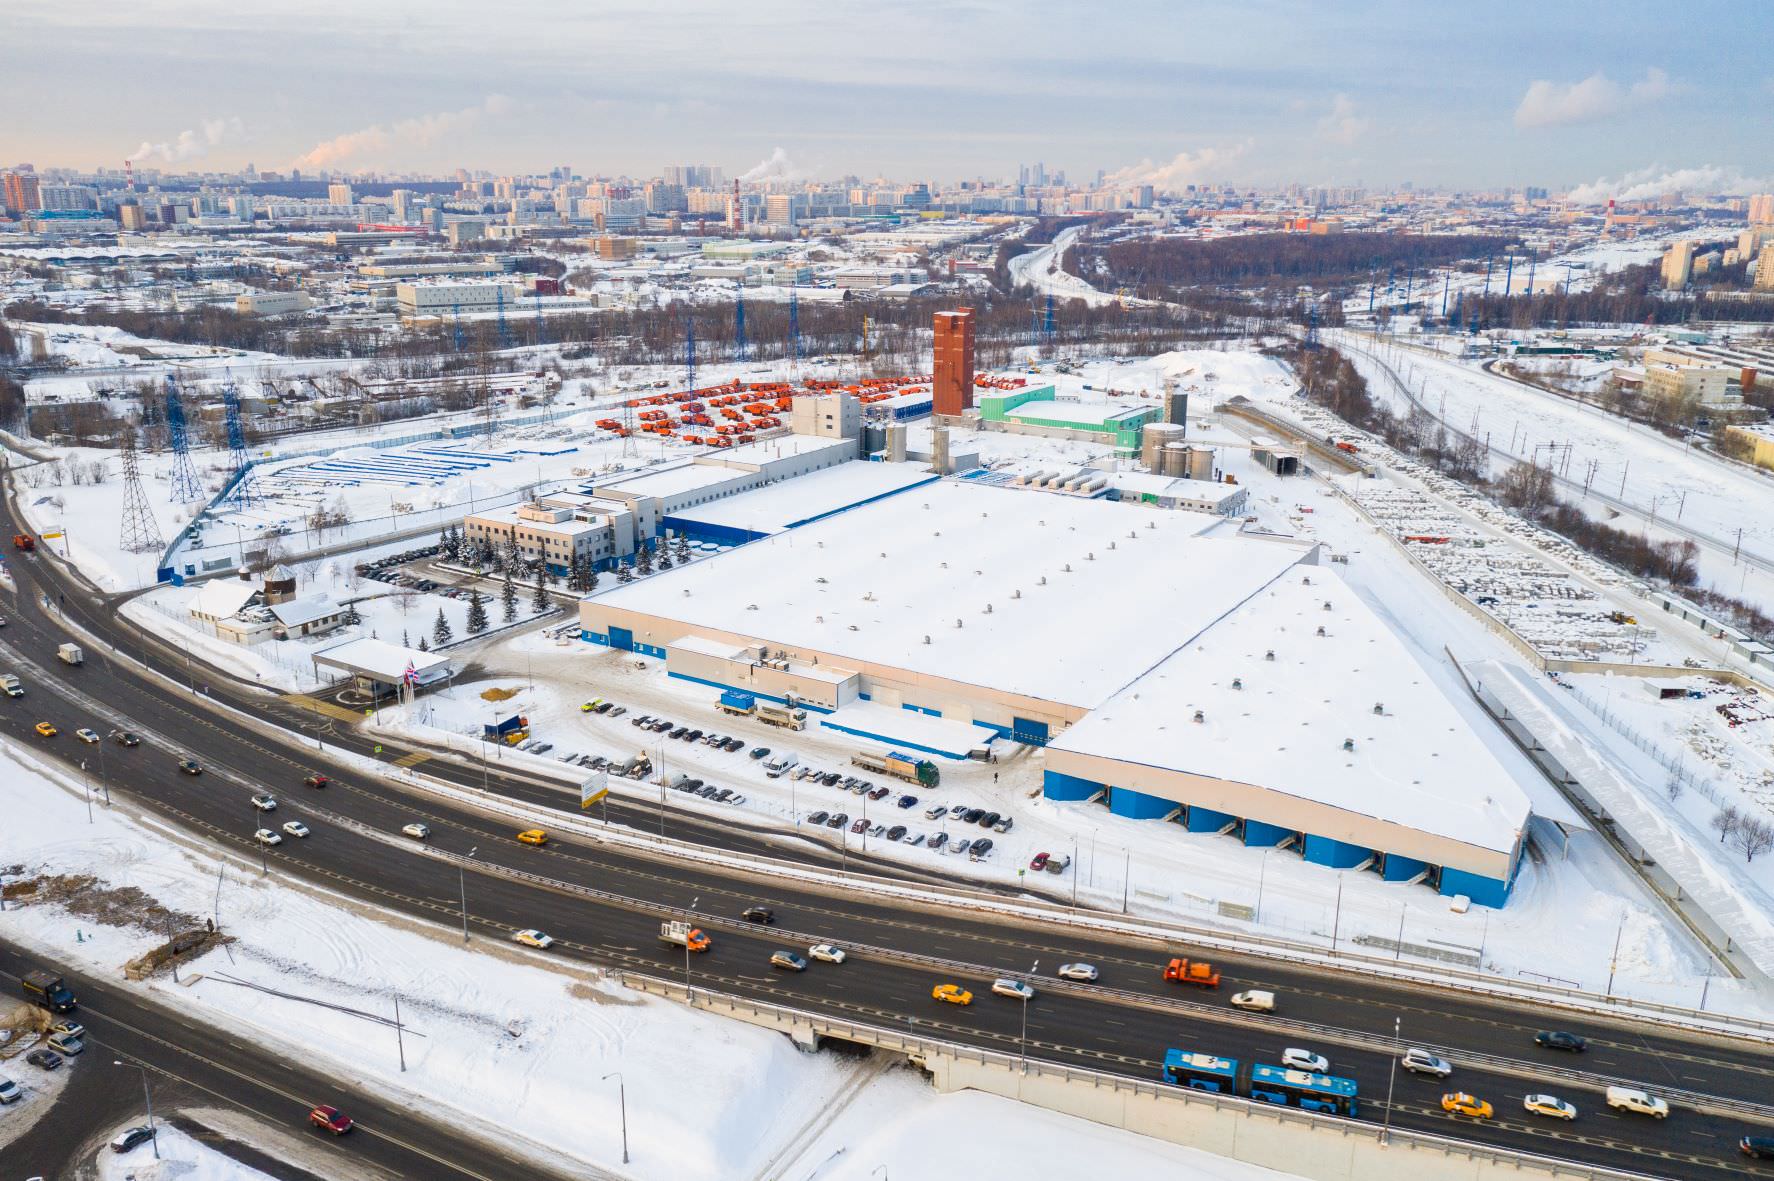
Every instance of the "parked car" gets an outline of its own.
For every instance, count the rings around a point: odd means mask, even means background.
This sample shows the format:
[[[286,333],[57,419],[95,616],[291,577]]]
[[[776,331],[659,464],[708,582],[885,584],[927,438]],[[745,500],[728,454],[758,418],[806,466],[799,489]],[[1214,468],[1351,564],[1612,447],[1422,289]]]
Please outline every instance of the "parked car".
[[[688,727],[679,725],[668,734],[668,738],[677,739],[682,739],[688,732]]]
[[[1001,817],[999,813],[987,811],[976,822],[983,827],[989,828],[997,824]]]
[[[877,787],[870,789],[865,787],[866,795],[873,800],[879,800],[883,799],[890,794],[890,789],[883,787]]]
[[[943,831],[939,831],[931,835],[927,843],[929,848],[936,850],[941,850],[947,843],[950,835]]]
[[[822,784],[826,786],[834,786],[840,781],[840,777],[837,772],[826,772],[821,779]]]
[[[972,860],[979,861],[989,854],[994,846],[992,838],[980,838],[973,841],[969,853]]]
[[[851,825],[850,832],[853,834],[860,834],[868,830],[869,826],[869,821],[865,818],[859,818]]]
[[[733,737],[728,739],[722,744],[724,749],[730,752],[734,752],[743,748],[744,744],[743,740]]]
[[[984,810],[980,808],[968,808],[963,813],[961,819],[966,823],[972,824],[978,822],[981,817],[985,814]]]
[[[1586,1047],[1586,1040],[1578,1035],[1563,1031],[1542,1031],[1535,1034],[1535,1042],[1538,1046],[1570,1052],[1583,1052]]]
[[[762,746],[752,748],[748,756],[754,760],[760,760],[769,756],[771,752],[770,748]]]
[[[907,831],[906,826],[900,825],[896,825],[886,830],[885,837],[890,840],[897,841],[901,840],[905,835]]]
[[[909,794],[900,796],[896,802],[898,807],[902,809],[909,809],[915,806],[918,802],[918,797]]]
[[[1044,851],[1036,853],[1031,859],[1029,863],[1029,869],[1033,871],[1040,871],[1044,869],[1049,859],[1049,854]]]
[[[127,1152],[139,1145],[155,1138],[155,1132],[144,1124],[125,1129],[110,1141],[110,1147],[114,1153]]]
[[[1578,1113],[1574,1105],[1552,1095],[1536,1093],[1524,1096],[1524,1109],[1531,1113],[1551,1118],[1563,1119],[1567,1121],[1574,1120]]]
[[[934,820],[943,818],[948,811],[947,806],[939,803],[926,810],[924,814],[926,818]]]
[[[951,853],[958,854],[964,854],[968,852],[971,844],[970,840],[966,838],[959,838],[949,843],[948,848]]]
[[[25,1062],[44,1070],[54,1070],[59,1068],[63,1062],[62,1056],[49,1049],[40,1048],[31,1051],[25,1055]]]
[[[823,810],[812,812],[808,817],[808,822],[815,825],[824,825],[829,818],[829,813]]]
[[[1071,865],[1071,858],[1069,854],[1054,854],[1049,856],[1045,866],[1046,873],[1061,874]]]
[[[64,1032],[53,1032],[46,1038],[46,1043],[50,1050],[68,1057],[79,1056],[85,1049],[84,1038],[79,1034]]]
[[[1008,833],[1013,828],[1013,819],[1008,816],[1004,816],[992,825],[993,830],[1001,834]]]
[[[1444,1079],[1452,1073],[1452,1066],[1446,1060],[1436,1056],[1424,1049],[1412,1047],[1406,1050],[1400,1059],[1400,1065],[1413,1073],[1429,1075],[1439,1079]]]
[[[718,802],[727,802],[734,794],[733,789],[724,787],[718,790],[713,798]]]
[[[23,1092],[14,1081],[0,1074],[0,1105],[6,1105],[17,1101],[22,1098]]]
[[[1092,964],[1079,962],[1063,964],[1058,968],[1056,973],[1059,977],[1070,980],[1085,982],[1096,982],[1099,977],[1098,969]]]
[[[770,958],[771,966],[782,969],[798,972],[805,971],[809,962],[801,956],[793,952],[785,950],[778,950],[773,952]]]
[[[831,815],[826,822],[827,827],[834,829],[841,829],[850,822],[847,814],[842,812],[838,812]]]
[[[1324,1056],[1303,1048],[1289,1047],[1284,1050],[1281,1057],[1283,1065],[1292,1068],[1306,1071],[1316,1074],[1328,1074],[1330,1069],[1329,1059]]]
[[[342,1135],[350,1131],[354,1125],[354,1121],[336,1107],[329,1105],[321,1105],[311,1108],[307,1119],[311,1125],[325,1130],[337,1135]]]
[[[955,819],[959,819],[964,817],[968,809],[966,805],[954,805],[949,808],[948,814],[949,818]]]

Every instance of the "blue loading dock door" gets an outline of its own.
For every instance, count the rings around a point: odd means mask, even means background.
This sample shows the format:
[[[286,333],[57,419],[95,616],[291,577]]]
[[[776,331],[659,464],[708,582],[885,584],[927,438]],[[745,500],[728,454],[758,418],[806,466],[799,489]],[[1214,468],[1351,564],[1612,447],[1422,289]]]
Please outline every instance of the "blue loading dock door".
[[[1049,742],[1049,728],[1047,723],[1018,717],[1013,717],[1012,737],[1015,741],[1028,745],[1043,747]]]
[[[612,648],[623,650],[634,650],[632,630],[611,626],[609,630],[609,643]]]

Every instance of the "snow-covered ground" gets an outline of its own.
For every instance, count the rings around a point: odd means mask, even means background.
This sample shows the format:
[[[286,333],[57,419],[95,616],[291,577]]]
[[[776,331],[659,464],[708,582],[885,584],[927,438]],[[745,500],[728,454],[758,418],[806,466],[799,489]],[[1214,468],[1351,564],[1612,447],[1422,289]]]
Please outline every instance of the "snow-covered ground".
[[[97,1181],[270,1181],[269,1175],[245,1165],[197,1139],[162,1119],[156,1119],[157,1158],[155,1143],[144,1142],[123,1153],[112,1152],[108,1146],[99,1151],[94,1165]]]
[[[1010,260],[1012,287],[1031,285],[1041,294],[1051,294],[1057,299],[1079,299],[1094,308],[1116,302],[1116,296],[1098,290],[1082,279],[1063,269],[1061,262],[1065,253],[1084,231],[1084,226],[1074,226],[1060,232],[1051,243],[1039,246]]]
[[[1014,1103],[969,1093],[941,1098],[909,1072],[885,1072],[874,1062],[800,1053],[781,1035],[626,991],[590,970],[482,938],[466,949],[453,933],[257,872],[257,866],[222,857],[120,802],[88,823],[77,790],[27,763],[11,748],[0,750],[0,811],[20,821],[0,829],[0,861],[22,867],[13,879],[92,874],[87,899],[132,887],[177,913],[209,914],[221,867],[220,919],[235,942],[184,966],[184,986],[155,978],[135,987],[194,1016],[327,1064],[433,1116],[448,1110],[520,1151],[543,1152],[640,1179],[722,1179],[755,1175],[848,1178],[887,1165],[891,1176],[959,1177],[966,1162],[995,1175],[994,1162],[1066,1159],[1127,1173],[1161,1162],[1177,1176],[1208,1181],[1272,1181],[1281,1175]],[[0,911],[0,930],[9,939],[107,976],[161,940],[163,933],[74,915],[54,904],[29,902]],[[138,1178],[252,1181],[258,1176],[214,1154],[200,1157],[163,1127],[161,1172],[151,1172],[147,1147],[114,1158]],[[404,1073],[389,1028],[314,1002],[392,1013],[396,995],[406,1029]],[[631,1164],[622,1166],[620,1095],[606,1074],[623,1074]],[[965,1128],[965,1153],[953,1140]]]
[[[1497,466],[1518,460],[1549,466],[1570,485],[1560,490],[1570,499],[1592,501],[1599,516],[1621,508],[1652,536],[1678,539],[1689,535],[1704,545],[1698,559],[1703,580],[1716,589],[1767,607],[1774,602],[1774,576],[1746,562],[1732,562],[1733,548],[1774,564],[1774,481],[1601,410],[1488,373],[1472,364],[1416,350],[1391,350],[1385,358],[1428,410],[1451,428],[1488,441]],[[1362,371],[1376,400],[1403,414],[1410,406],[1373,361],[1374,341],[1351,333],[1331,334]]]

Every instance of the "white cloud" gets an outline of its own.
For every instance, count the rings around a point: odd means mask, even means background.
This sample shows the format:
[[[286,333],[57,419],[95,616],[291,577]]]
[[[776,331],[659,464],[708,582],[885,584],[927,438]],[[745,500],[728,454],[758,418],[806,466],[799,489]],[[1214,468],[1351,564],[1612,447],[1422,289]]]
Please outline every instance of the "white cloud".
[[[1579,82],[1565,83],[1537,80],[1530,84],[1515,113],[1514,120],[1517,127],[1530,128],[1568,125],[1591,122],[1615,116],[1633,108],[1660,101],[1674,91],[1666,71],[1654,67],[1647,70],[1643,79],[1625,86],[1598,72]]]
[[[1700,194],[1725,194],[1742,195],[1774,188],[1774,179],[1746,177],[1736,166],[1704,166],[1672,170],[1653,165],[1613,179],[1603,178],[1575,187],[1566,198],[1576,204],[1599,205],[1610,199],[1629,201],[1651,198],[1672,191]]]
[[[302,167],[328,168],[385,154],[401,147],[430,145],[449,135],[462,133],[487,118],[507,115],[518,109],[516,101],[504,95],[495,94],[487,97],[481,104],[455,111],[439,112],[386,124],[376,124],[318,143],[295,162]]]
[[[1356,114],[1355,102],[1346,94],[1340,93],[1335,96],[1330,111],[1318,121],[1317,127],[1320,138],[1333,143],[1345,145],[1351,144],[1365,134],[1370,125],[1370,121]]]
[[[1195,152],[1181,151],[1167,162],[1155,163],[1148,158],[1106,176],[1105,183],[1115,185],[1150,184],[1160,191],[1176,191],[1191,183],[1197,183],[1205,179],[1223,179],[1224,170],[1245,154],[1253,143],[1247,140],[1228,149],[1208,147]],[[1222,176],[1209,176],[1217,170]]]
[[[168,163],[196,159],[207,155],[209,150],[232,138],[239,138],[244,131],[242,122],[237,116],[203,121],[198,129],[185,129],[170,141],[161,142],[143,141],[128,158],[134,161],[164,161]]]

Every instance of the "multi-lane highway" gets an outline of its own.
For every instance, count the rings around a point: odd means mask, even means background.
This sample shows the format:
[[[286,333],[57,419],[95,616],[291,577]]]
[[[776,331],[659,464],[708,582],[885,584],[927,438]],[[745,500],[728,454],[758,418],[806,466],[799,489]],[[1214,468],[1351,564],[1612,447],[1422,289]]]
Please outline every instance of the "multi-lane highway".
[[[512,823],[335,765],[299,734],[269,738],[218,707],[225,705],[287,727],[314,726],[312,711],[198,670],[188,680],[184,658],[118,622],[109,604],[66,578],[47,558],[13,558],[17,586],[0,641],[0,662],[27,680],[26,697],[0,702],[0,728],[12,742],[85,761],[95,780],[219,843],[255,855],[250,791],[269,788],[283,802],[277,817],[306,819],[316,832],[268,853],[271,872],[307,876],[374,903],[448,923],[460,923],[457,870],[398,834],[415,819],[431,826],[430,847],[461,854],[476,847],[478,871],[468,879],[469,926],[483,937],[503,939],[513,927],[542,927],[557,938],[556,954],[674,977],[684,973],[684,956],[656,941],[660,908],[696,908],[717,945],[689,965],[698,986],[1015,1052],[1023,1046],[1021,1004],[986,992],[998,974],[1033,974],[1039,996],[1027,1007],[1028,1054],[1153,1079],[1166,1047],[1198,1049],[1245,1060],[1276,1061],[1285,1045],[1308,1045],[1361,1085],[1363,1119],[1382,1119],[1397,1021],[1405,1043],[1436,1047],[1457,1066],[1449,1087],[1399,1071],[1390,1121],[1396,1125],[1661,1176],[1714,1177],[1744,1169],[1734,1143],[1756,1117],[1680,1106],[1666,1122],[1607,1111],[1598,1080],[1615,1078],[1757,1106],[1774,1096],[1774,1069],[1765,1046],[1684,1036],[1622,1024],[1556,1019],[1591,1038],[1588,1054],[1562,1055],[1532,1045],[1546,1018],[1527,1005],[1492,1003],[1243,957],[1213,957],[1226,977],[1218,993],[1181,992],[1159,979],[1160,950],[1130,942],[937,911],[560,839],[541,849],[515,843]],[[419,769],[470,787],[548,807],[573,806],[558,790],[433,756]],[[781,856],[821,859],[824,852],[795,853],[746,833],[668,812],[668,835]],[[867,949],[842,966],[817,964],[800,976],[771,971],[769,952],[821,940]],[[89,648],[86,665],[68,669],[53,658],[65,618],[132,655],[123,661]],[[425,753],[337,722],[327,744],[391,763]],[[1487,1124],[1457,1123],[1438,1108],[1442,1090],[1457,1087],[1492,1101],[1500,1118]],[[1560,1094],[1583,1110],[1573,1125],[1526,1115],[1520,1097],[1536,1090]],[[1242,988],[1271,988],[1282,998],[1274,1018],[1239,1014],[1223,998]],[[107,733],[123,724],[147,736],[140,748],[79,746],[70,735],[80,725]],[[1061,985],[1051,971],[1075,960],[1095,963],[1103,972],[1101,988]],[[932,985],[952,979],[978,994],[969,1008],[931,1000]],[[615,803],[610,818],[657,831],[655,809]],[[779,927],[765,930],[738,922],[740,910],[756,902],[774,907]],[[310,770],[326,770],[338,782],[320,791],[300,785]],[[175,760],[188,752],[206,766],[200,778],[178,773]],[[57,739],[34,734],[39,719],[61,727]],[[542,883],[502,875],[503,868],[541,876]],[[140,673],[138,659],[159,670],[158,679]]]

